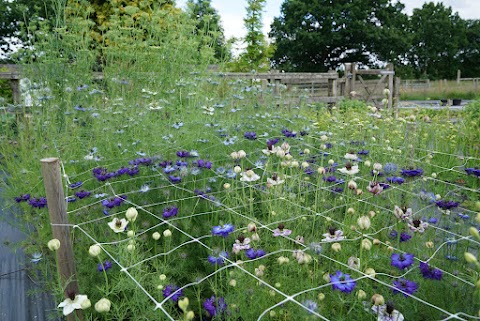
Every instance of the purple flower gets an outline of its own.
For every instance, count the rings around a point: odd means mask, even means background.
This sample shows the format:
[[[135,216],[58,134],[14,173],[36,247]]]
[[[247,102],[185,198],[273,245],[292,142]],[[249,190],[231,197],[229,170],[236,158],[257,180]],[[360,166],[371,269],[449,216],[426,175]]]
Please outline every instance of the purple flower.
[[[70,184],[69,187],[71,189],[75,189],[81,186],[82,184],[83,186],[83,182],[82,181],[78,181],[78,182]]]
[[[266,253],[265,251],[261,249],[255,250],[252,248],[245,250],[245,253],[248,258],[253,260],[254,259],[259,258],[265,255]]]
[[[122,196],[111,198],[113,199],[106,199],[101,202],[103,206],[104,206],[110,209],[116,206],[118,207],[119,206],[124,202],[127,197],[122,195]]]
[[[351,293],[354,289],[356,286],[356,281],[355,281],[351,278],[349,274],[344,274],[340,271],[336,271],[336,273],[330,275],[330,281],[332,285],[332,289],[335,290],[339,290],[344,293]]]
[[[288,138],[290,137],[294,138],[292,137],[296,137],[297,133],[293,131],[291,131],[287,129],[283,129],[282,132],[283,135]]]
[[[418,285],[414,282],[403,278],[400,279],[392,281],[395,288],[396,289],[392,289],[394,294],[398,293],[401,293],[406,297],[416,292],[418,288]]]
[[[212,162],[203,160],[201,159],[197,160],[196,163],[197,167],[202,168],[211,169],[212,167]]]
[[[37,208],[43,208],[47,206],[47,201],[45,197],[41,197],[37,199],[36,198],[32,198],[28,200],[28,202],[32,207]]]
[[[416,168],[418,169],[402,169],[401,171],[401,175],[407,177],[412,177],[421,176],[423,174],[423,170],[420,168]]]
[[[476,177],[480,177],[480,169],[476,168],[465,168],[465,170],[468,176],[469,175],[475,175]]]
[[[127,173],[129,176],[133,176],[139,173],[139,169],[138,166],[134,166],[134,167],[128,169]]]
[[[17,197],[15,197],[15,201],[18,203],[25,201],[25,202],[29,200],[31,196],[29,195],[31,194],[22,194],[21,196]]]
[[[459,206],[459,202],[449,201],[444,200],[440,200],[435,202],[435,204],[440,208],[444,210],[449,210],[453,208],[455,208]]]
[[[256,133],[252,131],[250,132],[249,133],[248,131],[244,133],[244,138],[251,140],[253,140],[257,139]]]
[[[222,314],[226,312],[227,312],[227,305],[223,297],[218,298],[217,300],[215,296],[212,296],[210,299],[206,299],[203,305],[204,308],[211,318],[212,317]]]
[[[399,254],[394,252],[391,256],[391,265],[398,268],[402,270],[409,267],[414,264],[414,254],[406,253]]]
[[[421,262],[420,265],[420,270],[422,274],[422,276],[426,279],[441,280],[443,275],[442,271],[436,268],[429,266],[429,264],[425,262]]]
[[[165,298],[170,297],[171,300],[175,302],[177,302],[179,299],[183,294],[183,290],[179,289],[176,285],[167,285],[162,291]]]
[[[77,199],[76,197],[72,196],[68,197],[67,197],[66,201],[69,203],[75,202]]]
[[[178,208],[176,207],[168,207],[163,209],[163,213],[162,216],[166,219],[170,218],[171,217],[176,216],[178,213]]]
[[[218,253],[218,256],[210,255],[208,256],[208,260],[211,264],[216,265],[222,266],[224,263],[226,258],[228,258],[228,254],[226,251],[222,251]]]
[[[107,260],[103,263],[98,263],[97,268],[97,269],[99,272],[106,271],[112,267],[112,263],[109,261]]]
[[[387,177],[386,180],[388,183],[400,184],[403,184],[405,181],[405,179],[401,177],[397,177],[393,176],[395,177]]]
[[[356,153],[359,155],[368,155],[369,154],[369,150],[361,150]]]
[[[186,151],[178,151],[177,150],[176,155],[181,158],[185,158],[190,156],[190,152]]]
[[[75,196],[76,196],[80,199],[86,198],[87,197],[91,195],[91,192],[83,190],[75,192]]]
[[[182,177],[170,175],[168,177],[171,183],[176,184],[176,183],[180,183],[182,179],[180,178]]]
[[[234,226],[231,224],[225,224],[221,226],[214,226],[212,229],[212,235],[219,236],[221,236],[225,238],[231,233],[234,231]]]
[[[400,235],[400,242],[405,242],[409,240],[412,236],[409,234],[405,232],[401,232]],[[394,239],[396,239],[398,236],[398,232],[396,230],[392,230],[390,233],[390,237]]]
[[[134,160],[129,161],[129,165],[135,166],[140,165],[150,165],[152,163],[152,159],[151,158],[141,157],[143,158],[138,158]]]

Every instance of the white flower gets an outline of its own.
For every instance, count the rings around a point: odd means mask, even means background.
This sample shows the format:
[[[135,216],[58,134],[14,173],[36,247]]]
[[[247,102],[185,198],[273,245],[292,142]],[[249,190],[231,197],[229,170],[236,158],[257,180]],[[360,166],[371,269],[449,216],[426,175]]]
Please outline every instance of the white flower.
[[[358,160],[358,156],[356,154],[352,153],[346,153],[344,157],[345,159],[349,160],[356,161]]]
[[[51,239],[47,244],[48,248],[52,251],[55,251],[59,249],[60,247],[60,241],[57,239]]]
[[[324,238],[325,237],[322,241],[331,242],[342,240],[346,237],[343,236],[343,232],[334,228],[330,228],[328,233],[323,234]]]
[[[404,316],[398,311],[394,309],[390,306],[384,305],[375,305],[371,307],[373,308],[372,309],[377,316],[377,321],[402,321],[404,320]]]
[[[128,208],[125,215],[128,221],[132,222],[135,221],[138,215],[138,211],[133,207],[129,207],[131,208]]]
[[[428,223],[418,219],[414,219],[416,220],[409,220],[408,225],[410,229],[414,232],[416,232],[423,233],[425,230],[429,225]]]
[[[71,298],[67,298],[62,302],[58,305],[58,308],[63,308],[63,314],[66,316],[72,313],[74,310],[79,309],[83,309],[87,308],[91,305],[90,301],[87,296],[88,295],[75,295],[74,299],[72,300]]]
[[[400,208],[399,206],[395,205],[394,210],[394,214],[397,218],[402,220],[405,221],[409,220],[413,213],[411,208],[406,208],[405,211]]]
[[[271,178],[267,178],[267,187],[269,187],[279,185],[284,183],[285,181],[279,178],[279,176],[275,173],[274,173]]]
[[[101,298],[95,305],[95,310],[100,313],[104,313],[109,312],[111,307],[111,301],[105,298]]]
[[[128,224],[128,221],[124,218],[121,219],[115,218],[110,222],[108,223],[109,227],[116,233],[119,233],[124,232]]]
[[[235,244],[233,244],[232,252],[236,254],[243,250],[247,250],[251,248],[250,242],[251,242],[250,238],[248,238],[238,237],[241,239],[237,239],[235,240]]]
[[[247,170],[247,171],[240,173],[241,179],[240,177],[240,181],[249,182],[253,182],[258,180],[259,178],[260,180],[260,176],[256,174],[253,170]]]
[[[343,174],[350,175],[354,175],[358,173],[359,171],[359,169],[357,165],[353,165],[355,166],[347,166],[342,168],[336,169]]]

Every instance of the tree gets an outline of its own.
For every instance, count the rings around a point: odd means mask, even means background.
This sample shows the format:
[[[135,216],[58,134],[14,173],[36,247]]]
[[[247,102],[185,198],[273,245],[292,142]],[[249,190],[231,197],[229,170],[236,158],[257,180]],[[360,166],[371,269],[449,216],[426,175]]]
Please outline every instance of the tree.
[[[426,3],[419,9],[414,9],[411,19],[412,41],[412,47],[409,54],[409,58],[411,63],[415,68],[419,77],[427,77],[432,79],[453,78],[456,76],[456,72],[460,65],[459,55],[466,45],[466,22],[459,17],[458,13],[453,14],[451,7],[446,7],[441,3],[431,3]]]
[[[224,61],[230,59],[230,53],[227,47],[223,28],[221,25],[220,17],[218,13],[211,5],[211,0],[188,0],[188,13],[191,19],[193,19],[196,23],[196,33],[202,36],[202,41],[200,45],[201,47],[208,46],[213,48],[214,52],[214,56],[217,60]]]
[[[466,20],[466,46],[462,51],[459,58],[461,65],[461,70],[463,77],[470,78],[480,77],[480,20]]]
[[[14,1],[6,0],[0,0],[0,12],[2,12],[0,22],[0,55],[9,55],[20,45],[27,40],[27,35],[20,32],[21,27],[22,25],[28,27],[29,23],[34,20],[43,19],[47,18],[47,11],[48,7],[44,2],[44,0],[18,0]]]
[[[356,61],[368,65],[375,65],[381,60],[401,60],[401,55],[405,52],[407,44],[404,24],[408,22],[407,16],[400,11],[405,7],[397,1],[394,5],[391,0],[285,0],[281,8],[281,16],[274,19],[270,35],[275,41],[276,49],[272,62],[279,68],[286,70],[309,71],[325,71],[331,68],[335,69],[344,62]]]

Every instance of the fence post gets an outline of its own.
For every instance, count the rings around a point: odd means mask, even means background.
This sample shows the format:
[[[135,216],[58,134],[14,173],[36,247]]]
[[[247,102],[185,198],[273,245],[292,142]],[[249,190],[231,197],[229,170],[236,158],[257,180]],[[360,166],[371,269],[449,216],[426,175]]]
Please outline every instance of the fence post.
[[[388,106],[389,112],[393,112],[393,104],[394,84],[394,74],[388,74],[388,87],[389,91],[388,96]],[[394,71],[394,67],[392,63],[388,64],[387,69],[389,71]]]
[[[80,294],[78,284],[76,278],[76,272],[74,260],[73,250],[70,238],[70,230],[68,224],[66,209],[66,201],[64,195],[60,166],[60,162],[58,158],[46,158],[41,160],[42,173],[45,188],[50,221],[52,225],[52,229],[53,237],[60,241],[60,248],[56,251],[57,267],[62,285],[65,284],[65,298],[68,298],[70,293]],[[67,321],[73,321],[78,319],[83,320],[83,314],[80,309],[67,316]],[[77,317],[75,319],[75,312]]]
[[[400,87],[401,81],[400,77],[395,77],[394,86],[394,103],[393,107],[394,113],[395,118],[398,118],[398,111],[400,103]]]
[[[459,68],[457,71],[457,84],[460,84],[461,78],[461,71]]]

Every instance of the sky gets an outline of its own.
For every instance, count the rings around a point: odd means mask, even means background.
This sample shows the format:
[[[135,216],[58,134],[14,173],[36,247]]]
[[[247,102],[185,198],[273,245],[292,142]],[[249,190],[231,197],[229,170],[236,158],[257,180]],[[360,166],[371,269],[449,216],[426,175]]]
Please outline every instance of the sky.
[[[244,37],[246,33],[243,22],[246,12],[247,0],[212,0],[212,5],[220,14],[226,38],[237,37],[237,38]],[[433,2],[443,2],[446,7],[450,6],[454,12],[458,12],[463,19],[480,19],[480,0],[433,0]],[[263,32],[268,35],[273,18],[280,16],[280,8],[284,0],[266,0],[266,5],[263,17]],[[406,12],[411,15],[413,8],[419,8],[427,1],[417,0],[400,0],[406,7]],[[177,6],[184,7],[187,0],[177,0]]]

